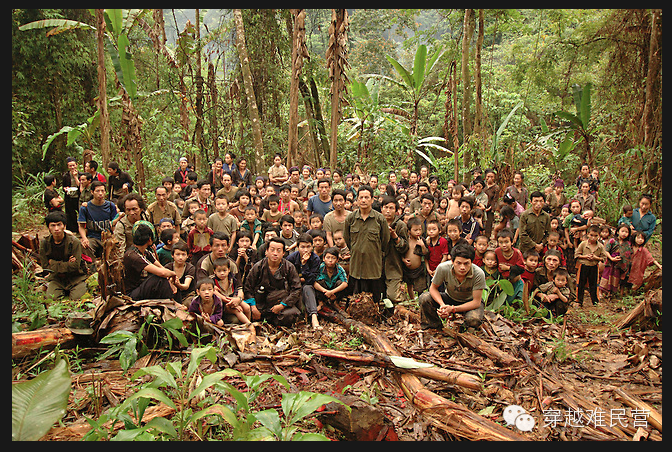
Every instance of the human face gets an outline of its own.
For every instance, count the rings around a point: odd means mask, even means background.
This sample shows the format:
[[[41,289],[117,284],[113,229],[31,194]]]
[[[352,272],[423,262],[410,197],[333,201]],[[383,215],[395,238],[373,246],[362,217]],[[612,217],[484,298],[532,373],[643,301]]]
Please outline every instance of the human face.
[[[541,210],[544,204],[544,198],[542,197],[533,197],[531,201],[532,208],[535,213],[539,213]]]
[[[220,239],[214,238],[211,247],[211,252],[215,258],[226,257],[228,250],[228,241]]]
[[[134,199],[130,200],[126,200],[125,203],[124,210],[127,217],[132,224],[141,219],[141,215],[142,211],[139,206],[137,200]]]
[[[80,183],[80,187],[85,188],[89,186],[90,185],[90,181],[88,180],[86,176],[83,175],[79,177]]]
[[[199,191],[199,193],[200,199],[204,200],[210,197],[211,193],[211,188],[210,184],[204,184]]]
[[[285,202],[289,200],[290,194],[290,190],[286,189],[284,189],[280,191],[280,196]]]
[[[326,253],[323,257],[323,263],[324,261],[326,267],[329,268],[334,268],[338,260],[338,257],[332,254],[328,253]]]
[[[284,222],[281,226],[282,230],[282,234],[283,236],[288,238],[292,236],[292,233],[294,229],[294,225],[292,223],[288,222]]]
[[[557,236],[549,236],[548,239],[548,246],[553,248],[558,245],[558,240]]]
[[[433,201],[427,199],[423,199],[421,202],[421,209],[423,213],[423,214],[428,215],[432,210],[434,205]]]
[[[269,202],[268,204],[271,212],[277,212],[278,210],[279,204],[276,202]]]
[[[439,229],[437,225],[432,223],[427,225],[427,234],[430,238],[434,238],[438,237],[439,233]]]
[[[58,241],[62,240],[64,238],[65,232],[65,227],[64,223],[59,221],[60,222],[53,222],[49,223],[48,227],[49,231],[54,238]]]
[[[322,225],[322,221],[317,217],[313,217],[309,221],[311,229],[321,229]]]
[[[581,211],[581,206],[579,202],[572,202],[570,205],[570,211],[574,214],[579,214]]]
[[[422,235],[422,225],[418,224],[414,224],[409,230],[409,234],[412,238],[417,239]]]
[[[77,162],[75,161],[71,161],[67,163],[67,167],[69,172],[73,172],[77,171]]]
[[[227,189],[231,187],[232,183],[232,181],[231,177],[228,173],[224,173],[223,177],[222,175],[222,180],[223,186],[227,188]]]
[[[453,270],[457,276],[466,276],[471,267],[471,260],[463,257],[457,256],[453,261]]]
[[[388,177],[389,183],[396,183],[397,179],[397,177],[395,173],[390,173]]]
[[[483,255],[487,249],[488,245],[488,241],[487,240],[479,239],[474,242],[474,247],[479,254]]]
[[[298,250],[300,254],[300,255],[304,255],[313,251],[313,244],[311,243],[302,242],[298,244]]]
[[[460,211],[461,214],[463,218],[467,218],[471,213],[471,206],[466,202],[462,202],[459,207]]]
[[[224,161],[229,165],[231,164],[233,160],[230,154],[228,153],[227,152],[224,156]]]
[[[489,268],[493,268],[497,267],[497,263],[496,256],[494,253],[487,253],[483,258],[483,262],[485,266]]]
[[[634,240],[636,245],[638,246],[642,246],[645,242],[645,238],[641,235],[637,235]]]
[[[456,189],[454,188],[451,193],[452,199],[457,200],[461,199],[462,195],[462,191],[460,189]]]
[[[164,205],[168,197],[166,188],[164,187],[159,187],[156,189],[155,196],[157,201],[159,205]]]
[[[428,188],[424,186],[422,186],[418,188],[418,197],[420,197],[425,194],[428,193]]]
[[[590,187],[588,183],[582,183],[581,186],[581,191],[584,195],[587,194],[588,194]]]
[[[495,181],[495,174],[491,172],[488,172],[485,176],[486,183],[489,185],[493,185]]]
[[[599,235],[600,234],[594,231],[591,231],[587,233],[587,236],[589,243],[594,244],[597,242]]]
[[[320,198],[325,199],[329,198],[330,186],[328,182],[323,182],[318,184],[318,190],[320,197]]]
[[[176,263],[180,265],[183,265],[186,261],[188,257],[188,253],[182,250],[175,250],[173,253],[173,258]]]
[[[186,170],[187,166],[188,166],[188,162],[184,160],[183,160],[179,162],[179,166],[182,171]]]
[[[556,287],[560,288],[564,288],[567,284],[567,277],[564,275],[556,275],[554,278],[554,283]]]
[[[522,184],[522,178],[520,174],[515,174],[513,178],[514,184],[517,188],[518,187]]]
[[[276,156],[275,158],[274,156],[274,165],[278,167],[281,165],[281,161],[282,162],[280,157]]]
[[[560,260],[557,256],[548,254],[545,258],[544,261],[544,266],[545,266],[547,270],[553,271],[558,268],[560,264]]]
[[[372,204],[372,200],[371,193],[367,190],[363,190],[359,192],[358,200],[360,209],[364,209],[365,211],[371,208]]]
[[[275,264],[279,264],[284,255],[284,247],[279,243],[273,242],[269,242],[266,252],[266,256],[271,263]]]
[[[106,191],[104,186],[96,186],[92,193],[93,195],[93,199],[96,204],[102,204],[105,198]]]
[[[230,270],[228,267],[222,266],[217,266],[214,271],[215,276],[220,280],[222,280],[228,277]]]
[[[651,204],[650,199],[642,197],[639,202],[640,212],[642,214],[644,214],[648,212],[651,206]]]
[[[345,200],[343,196],[339,194],[338,194],[333,197],[332,198],[332,205],[334,209],[340,212],[344,207],[345,203]]]
[[[332,178],[334,182],[335,183],[339,183],[341,180],[342,179],[341,176],[338,172],[334,172]]]
[[[194,218],[195,222],[196,225],[198,229],[203,229],[206,227],[207,221],[207,214],[199,213],[201,214],[196,214]]]
[[[214,162],[214,169],[216,173],[218,173],[222,170],[223,164],[224,163],[220,160],[218,160]]]
[[[238,163],[238,169],[242,171],[240,172],[244,172],[246,168],[247,164],[247,162],[245,159],[241,159]]]
[[[215,207],[217,211],[218,212],[222,213],[227,211],[228,207],[228,200],[224,198],[216,198],[215,201]]]
[[[538,257],[536,256],[528,256],[526,260],[525,261],[525,265],[529,271],[531,269],[536,269],[536,268],[538,264]]]
[[[341,231],[337,231],[339,232],[333,234],[333,237],[334,243],[337,247],[341,248],[345,245],[345,241],[344,239]]]
[[[509,252],[511,249],[512,245],[511,238],[507,237],[498,237],[497,240],[499,247],[505,252]]]
[[[630,234],[630,232],[629,228],[621,227],[623,228],[619,228],[618,233],[619,238],[622,240],[623,240],[627,239]]]
[[[320,236],[317,236],[313,238],[313,243],[312,241],[313,249],[323,250],[322,249],[324,248],[325,244],[325,240]]]
[[[239,197],[239,209],[242,210],[249,205],[250,200],[249,196],[245,195]]]
[[[253,223],[256,218],[256,213],[254,210],[250,209],[245,211],[244,217],[246,221]]]
[[[197,290],[197,292],[203,302],[204,301],[209,302],[213,300],[214,290],[214,288],[212,284],[211,284],[205,283],[207,284],[202,284]]]
[[[458,240],[460,236],[460,232],[459,228],[455,225],[448,225],[447,228],[446,233],[448,237],[451,241],[456,241]]]
[[[418,180],[418,176],[417,173],[413,172],[411,172],[409,176],[409,181],[410,185],[416,184]]]
[[[238,245],[239,249],[246,249],[250,248],[251,244],[251,241],[249,237],[243,236],[238,240]]]

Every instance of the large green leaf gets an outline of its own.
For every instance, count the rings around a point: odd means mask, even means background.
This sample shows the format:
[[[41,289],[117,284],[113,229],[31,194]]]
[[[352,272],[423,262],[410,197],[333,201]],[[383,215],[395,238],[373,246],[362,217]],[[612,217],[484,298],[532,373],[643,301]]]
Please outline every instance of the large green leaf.
[[[424,80],[426,64],[427,52],[427,47],[424,45],[420,45],[417,49],[414,62],[413,75],[413,79],[414,83],[413,87],[416,91],[416,92],[420,90]]]
[[[591,83],[587,83],[582,90],[580,106],[580,116],[584,129],[587,129],[590,120],[591,112]]]
[[[53,369],[42,373],[37,377],[29,381],[12,385],[12,441],[36,441],[46,434],[53,425],[63,417],[66,411],[71,387],[71,380],[67,360],[58,355]]]
[[[56,27],[47,33],[47,36],[52,36],[62,32],[77,29],[96,30],[96,28],[88,24],[72,20],[58,19],[48,19],[44,20],[39,20],[25,24],[19,27],[19,31]]]
[[[406,85],[406,89],[412,89],[414,85],[413,77],[411,75],[403,66],[390,56],[385,55],[386,58],[399,74],[402,78]]]

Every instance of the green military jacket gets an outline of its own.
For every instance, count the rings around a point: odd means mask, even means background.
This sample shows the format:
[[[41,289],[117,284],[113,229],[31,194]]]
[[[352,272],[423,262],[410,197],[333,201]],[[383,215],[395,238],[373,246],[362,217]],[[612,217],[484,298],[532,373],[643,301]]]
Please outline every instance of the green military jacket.
[[[359,279],[377,279],[381,277],[383,272],[384,252],[388,245],[390,238],[389,229],[385,217],[379,212],[372,209],[366,219],[362,219],[359,208],[346,216],[343,236],[351,254],[349,276]]]

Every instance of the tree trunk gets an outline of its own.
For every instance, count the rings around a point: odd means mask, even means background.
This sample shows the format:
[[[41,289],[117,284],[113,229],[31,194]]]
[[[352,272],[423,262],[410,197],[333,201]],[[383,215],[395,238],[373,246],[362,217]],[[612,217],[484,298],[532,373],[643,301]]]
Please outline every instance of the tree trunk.
[[[449,68],[449,76],[448,85],[446,91],[445,113],[443,130],[446,147],[450,149],[449,140],[451,136],[452,145],[452,149],[454,160],[454,180],[458,181],[459,157],[458,152],[459,146],[459,142],[457,124],[457,97],[456,92],[457,88],[456,83],[456,62],[452,61]]]
[[[196,70],[195,71],[195,84],[196,88],[195,109],[196,122],[195,125],[192,140],[192,144],[199,149],[204,161],[207,161],[203,141],[203,83],[201,59],[201,54],[200,50],[201,46],[200,39],[200,9],[195,9],[195,42],[196,48],[194,53]]]
[[[317,157],[321,148],[321,144],[319,136],[319,132],[317,129],[317,123],[315,117],[315,113],[311,94],[308,87],[303,80],[299,80],[299,89],[304,102],[305,109],[309,127],[309,131],[313,142],[313,146],[315,150],[316,157]]]
[[[479,24],[475,58],[475,88],[476,92],[475,103],[475,114],[474,133],[478,136],[481,148],[484,149],[483,124],[482,101],[482,91],[481,56],[484,37],[484,10],[479,8]],[[474,151],[474,162],[478,164],[480,160],[477,148]]]
[[[219,137],[219,132],[217,108],[218,104],[218,95],[216,86],[214,65],[210,61],[208,64],[208,89],[210,93],[210,127],[209,127],[212,138],[212,144],[213,158],[219,156],[219,145],[218,141]]]
[[[338,127],[340,119],[342,97],[344,93],[346,84],[348,80],[346,75],[345,70],[348,65],[347,58],[347,31],[349,27],[349,23],[348,14],[346,9],[332,9],[332,20],[329,29],[329,43],[326,54],[326,58],[329,71],[329,76],[331,80],[331,118],[330,151],[330,168],[336,168],[337,164],[337,141]]]
[[[252,125],[252,131],[254,139],[255,152],[253,172],[259,174],[263,173],[264,161],[264,150],[259,113],[253,88],[253,81],[249,62],[249,58],[245,42],[245,34],[241,9],[233,9],[236,28],[236,42],[243,78],[245,92],[247,100],[248,112]]]
[[[287,166],[292,166],[296,165],[298,157],[298,123],[299,85],[301,82],[301,73],[304,57],[309,59],[308,53],[305,41],[305,18],[306,14],[304,9],[292,9],[291,12],[293,19],[291,68],[290,89],[289,127],[288,136],[288,149]]]
[[[321,154],[326,156],[329,154],[330,146],[328,136],[326,132],[324,122],[319,95],[316,83],[312,75],[310,78],[310,84],[312,97],[312,101],[317,129],[319,133],[321,144],[321,153],[316,151],[316,165],[321,168]]]
[[[469,65],[470,43],[473,35],[474,27],[473,21],[474,19],[474,11],[471,9],[466,9],[464,18],[463,27],[462,56],[462,108],[463,141],[466,141],[467,137],[472,134],[472,125],[470,119],[471,82],[470,78]]]
[[[104,18],[104,9],[96,9],[97,49],[97,57],[98,63],[97,67],[98,79],[98,107],[100,111],[100,131],[101,135],[100,148],[102,162],[102,168],[106,168],[110,161],[110,124],[106,93],[106,89],[107,83],[106,79],[105,58],[105,46],[104,41],[106,24]]]

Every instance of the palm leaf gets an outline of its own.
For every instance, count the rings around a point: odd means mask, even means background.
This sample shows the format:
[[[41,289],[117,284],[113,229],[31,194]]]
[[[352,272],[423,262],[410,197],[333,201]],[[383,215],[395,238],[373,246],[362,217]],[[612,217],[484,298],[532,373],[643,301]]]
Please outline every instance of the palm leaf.
[[[584,130],[585,128],[587,130],[591,114],[591,83],[587,83],[582,90],[580,106],[580,117],[582,121]]]
[[[414,62],[413,74],[413,88],[416,92],[420,90],[424,80],[426,63],[427,53],[427,49],[426,45],[420,45],[417,49]]]
[[[46,36],[53,36],[60,33],[71,30],[79,29],[92,30],[96,31],[96,28],[88,24],[79,21],[60,19],[47,19],[45,20],[39,20],[25,24],[19,27],[19,30],[22,31],[52,27],[54,27],[53,29],[48,31]]]

